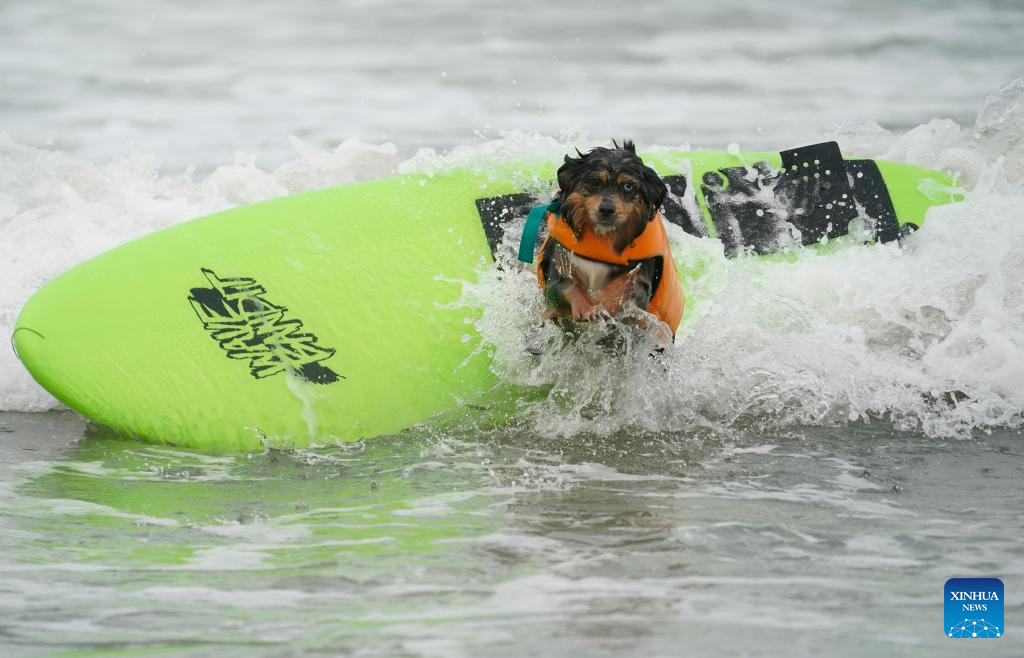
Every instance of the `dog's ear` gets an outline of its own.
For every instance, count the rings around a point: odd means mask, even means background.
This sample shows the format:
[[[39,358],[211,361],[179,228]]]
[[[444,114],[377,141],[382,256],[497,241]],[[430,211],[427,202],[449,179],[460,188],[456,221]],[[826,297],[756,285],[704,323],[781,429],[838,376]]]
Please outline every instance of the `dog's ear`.
[[[655,170],[648,166],[644,165],[641,171],[642,196],[648,204],[650,209],[648,221],[653,220],[666,198],[668,190],[667,186]]]
[[[584,171],[584,167],[586,156],[577,149],[578,158],[573,158],[568,155],[565,156],[563,165],[557,171],[557,178],[559,187],[563,196],[564,202],[564,196],[570,193],[577,186]]]
[[[557,176],[559,187],[559,200],[562,210],[562,216],[572,229],[577,238],[582,237],[583,225],[576,217],[578,209],[570,198],[577,189],[588,170],[586,163],[587,156],[582,153],[577,148],[578,159],[565,155],[564,164],[557,170]]]

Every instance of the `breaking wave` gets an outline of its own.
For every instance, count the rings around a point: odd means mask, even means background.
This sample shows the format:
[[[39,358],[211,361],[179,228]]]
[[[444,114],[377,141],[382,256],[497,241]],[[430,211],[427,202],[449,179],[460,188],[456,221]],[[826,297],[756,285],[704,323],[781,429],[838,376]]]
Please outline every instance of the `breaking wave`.
[[[619,356],[610,356],[587,338],[562,350],[554,328],[537,323],[540,301],[532,271],[509,264],[483,272],[478,283],[465,285],[464,300],[484,309],[478,325],[504,381],[529,390],[517,419],[547,433],[614,432],[627,428],[660,431],[727,428],[738,424],[774,427],[880,421],[938,436],[960,436],[998,426],[1020,427],[1024,410],[1024,132],[1024,80],[1016,80],[989,97],[972,127],[938,119],[898,135],[871,123],[846,124],[823,136],[838,140],[844,152],[953,171],[968,193],[964,202],[931,209],[924,227],[900,246],[892,244],[849,247],[827,255],[805,250],[786,262],[749,257],[727,260],[719,242],[694,238],[670,227],[674,254],[685,270],[702,272],[686,284],[688,296],[699,300],[673,347],[653,360],[641,336]],[[34,291],[63,270],[119,244],[186,219],[280,195],[357,181],[476,163],[552,158],[590,142],[584,134],[549,136],[509,132],[501,138],[439,154],[426,149],[403,161],[394,145],[348,140],[333,150],[318,150],[293,139],[297,157],[274,171],[261,170],[245,155],[201,178],[192,171],[166,176],[155,158],[138,156],[102,165],[0,139],[0,328],[9,337],[19,309]],[[46,410],[60,405],[34,383],[9,350],[0,351],[0,410]],[[531,341],[549,348],[536,358],[525,349]]]

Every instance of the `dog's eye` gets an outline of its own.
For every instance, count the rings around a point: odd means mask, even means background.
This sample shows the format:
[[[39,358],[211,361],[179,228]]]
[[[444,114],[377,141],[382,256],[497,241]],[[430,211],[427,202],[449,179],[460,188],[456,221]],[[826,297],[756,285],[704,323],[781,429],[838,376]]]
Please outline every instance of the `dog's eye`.
[[[636,191],[637,187],[636,182],[631,180],[625,183],[622,188],[624,192],[628,193],[632,193]]]

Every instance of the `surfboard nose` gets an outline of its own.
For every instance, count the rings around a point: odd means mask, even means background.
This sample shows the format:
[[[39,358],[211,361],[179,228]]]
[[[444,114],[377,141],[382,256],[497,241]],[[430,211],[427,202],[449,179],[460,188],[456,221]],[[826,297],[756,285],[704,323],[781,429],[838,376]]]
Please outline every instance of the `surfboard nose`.
[[[59,361],[51,351],[52,344],[46,339],[45,325],[32,320],[31,304],[27,304],[17,319],[10,339],[14,354],[37,382],[53,395],[53,369]]]
[[[40,386],[64,404],[76,408],[68,403],[68,393],[77,389],[84,383],[81,372],[74,367],[74,359],[68,359],[77,353],[92,356],[103,353],[104,346],[95,341],[75,340],[85,315],[73,302],[77,299],[66,290],[60,276],[33,293],[22,308],[15,321],[11,341],[15,354],[23,366]]]
[[[41,349],[46,349],[40,344],[45,340],[45,336],[40,332],[30,327],[22,325],[17,325],[14,330],[11,337],[11,345],[16,357],[25,364],[25,358],[21,355],[26,354],[30,359]]]

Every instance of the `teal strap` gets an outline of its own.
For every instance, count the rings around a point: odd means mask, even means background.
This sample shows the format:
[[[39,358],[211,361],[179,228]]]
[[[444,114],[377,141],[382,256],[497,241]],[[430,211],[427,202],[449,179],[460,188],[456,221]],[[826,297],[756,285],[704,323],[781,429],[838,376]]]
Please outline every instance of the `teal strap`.
[[[541,223],[547,213],[550,212],[557,214],[560,210],[560,203],[556,201],[551,204],[535,206],[530,210],[525,223],[519,247],[518,255],[518,259],[526,263],[532,263],[538,234]]]

